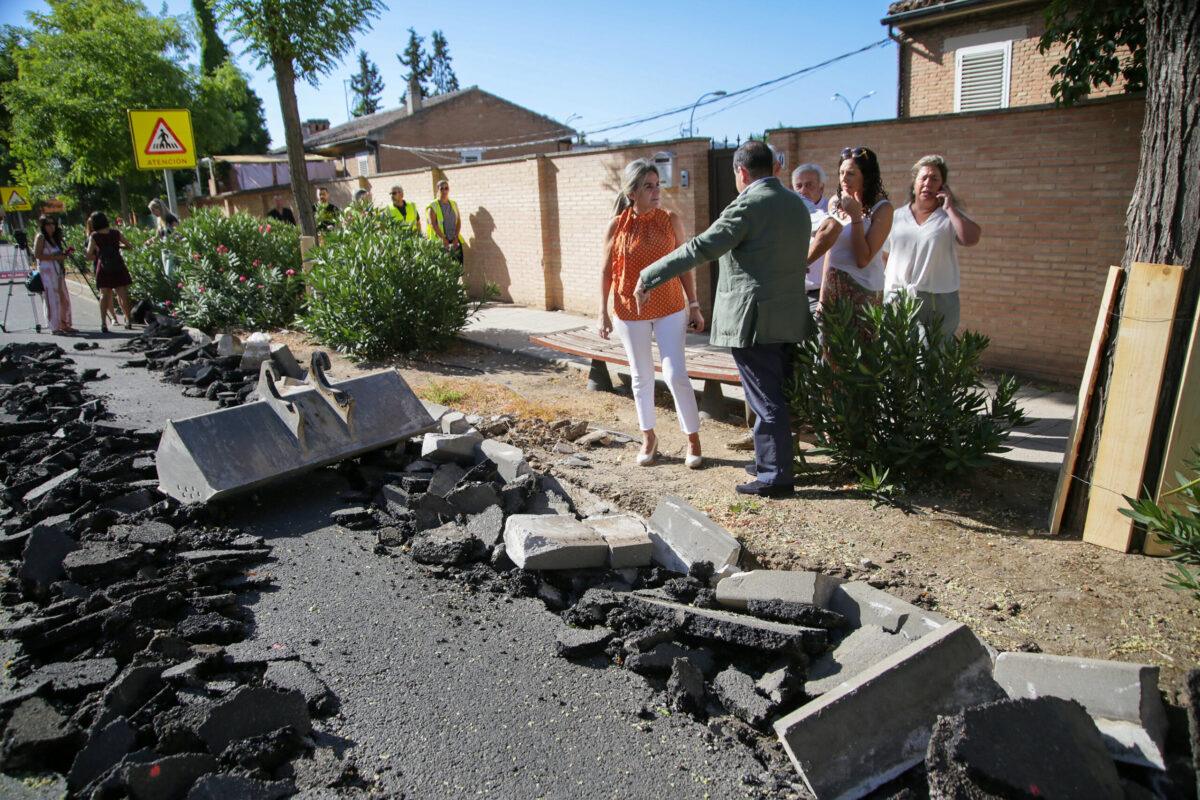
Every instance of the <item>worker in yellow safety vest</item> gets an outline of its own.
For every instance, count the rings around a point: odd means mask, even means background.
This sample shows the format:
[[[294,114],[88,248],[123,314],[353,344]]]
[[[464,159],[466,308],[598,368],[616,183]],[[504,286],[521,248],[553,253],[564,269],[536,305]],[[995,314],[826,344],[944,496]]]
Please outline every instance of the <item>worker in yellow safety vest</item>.
[[[442,242],[445,247],[449,248],[458,262],[463,264],[463,253],[460,235],[462,218],[455,202],[449,198],[449,183],[444,179],[437,182],[438,197],[427,206],[428,235],[431,239]]]
[[[393,185],[390,190],[392,204],[389,209],[393,219],[398,222],[415,228],[418,233],[420,232],[420,220],[415,204],[404,200],[404,189],[398,185]]]

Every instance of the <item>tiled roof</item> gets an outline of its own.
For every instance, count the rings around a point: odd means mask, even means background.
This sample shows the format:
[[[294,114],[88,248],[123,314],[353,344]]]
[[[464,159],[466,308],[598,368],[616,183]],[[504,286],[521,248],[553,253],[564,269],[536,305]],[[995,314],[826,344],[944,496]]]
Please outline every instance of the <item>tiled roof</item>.
[[[353,119],[346,123],[315,133],[304,139],[305,147],[319,146],[335,142],[365,137],[409,115],[406,105]],[[417,113],[438,105],[478,89],[474,86],[456,91],[422,99],[422,107]]]
[[[888,10],[888,16],[892,16],[903,13],[932,7],[946,4],[947,0],[899,0],[890,4]]]

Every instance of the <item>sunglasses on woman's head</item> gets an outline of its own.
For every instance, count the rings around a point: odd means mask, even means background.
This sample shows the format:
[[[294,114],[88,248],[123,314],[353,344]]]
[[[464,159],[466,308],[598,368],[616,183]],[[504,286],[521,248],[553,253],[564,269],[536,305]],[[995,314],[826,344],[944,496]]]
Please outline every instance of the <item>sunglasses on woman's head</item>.
[[[856,147],[852,148],[848,147],[841,152],[841,157],[843,160],[850,158],[870,157],[871,151],[864,147]]]

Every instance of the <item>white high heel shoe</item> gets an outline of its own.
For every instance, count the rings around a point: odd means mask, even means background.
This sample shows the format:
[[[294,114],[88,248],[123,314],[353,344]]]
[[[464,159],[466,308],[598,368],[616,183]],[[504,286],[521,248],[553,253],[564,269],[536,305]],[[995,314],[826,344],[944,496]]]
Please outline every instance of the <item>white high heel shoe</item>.
[[[636,464],[639,466],[649,466],[654,462],[658,454],[657,446],[655,450],[647,454],[643,454],[639,453],[636,457]]]
[[[687,454],[685,457],[685,467],[689,469],[697,469],[701,467],[703,463],[703,457],[700,455],[695,455]]]

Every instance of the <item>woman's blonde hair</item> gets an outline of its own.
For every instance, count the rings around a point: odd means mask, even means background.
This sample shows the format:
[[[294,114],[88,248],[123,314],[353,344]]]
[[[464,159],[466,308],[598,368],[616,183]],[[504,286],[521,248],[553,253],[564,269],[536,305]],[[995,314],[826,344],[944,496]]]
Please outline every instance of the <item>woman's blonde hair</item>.
[[[948,175],[949,171],[947,163],[943,156],[936,154],[932,154],[921,157],[911,168],[911,175],[912,179],[909,185],[910,202],[915,202],[916,197],[914,184],[919,173],[923,167],[931,166],[937,169],[941,177],[942,184],[945,185],[948,181]]]
[[[656,176],[660,175],[656,165],[651,161],[644,159],[639,159],[629,163],[624,170],[619,193],[615,201],[613,216],[617,216],[632,204],[629,195],[635,191],[647,174],[653,172]]]
[[[160,230],[166,228],[165,213],[165,209],[164,205],[160,199],[155,198],[148,202],[148,210],[155,215],[156,221],[156,229]]]

